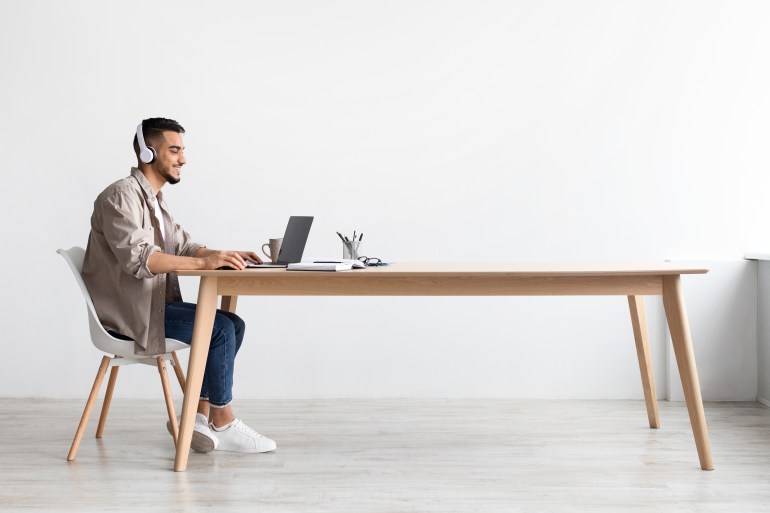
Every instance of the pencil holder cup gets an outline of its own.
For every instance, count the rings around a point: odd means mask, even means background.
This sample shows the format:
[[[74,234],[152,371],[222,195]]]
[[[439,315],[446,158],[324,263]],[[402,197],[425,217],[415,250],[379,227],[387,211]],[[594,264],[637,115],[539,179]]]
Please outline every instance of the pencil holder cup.
[[[359,259],[359,248],[362,241],[343,241],[343,259]]]

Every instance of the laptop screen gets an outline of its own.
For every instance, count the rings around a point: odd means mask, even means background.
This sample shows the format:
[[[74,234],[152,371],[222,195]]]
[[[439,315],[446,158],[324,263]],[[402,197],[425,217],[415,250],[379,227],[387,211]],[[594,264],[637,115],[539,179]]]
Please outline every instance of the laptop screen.
[[[300,262],[302,257],[309,233],[314,217],[310,216],[291,216],[287,225],[278,258],[278,264],[284,264]]]

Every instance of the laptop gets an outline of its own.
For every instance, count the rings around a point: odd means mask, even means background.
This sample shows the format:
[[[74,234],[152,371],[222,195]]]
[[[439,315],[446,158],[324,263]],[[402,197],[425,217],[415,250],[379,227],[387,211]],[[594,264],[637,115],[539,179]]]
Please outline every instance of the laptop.
[[[314,218],[313,216],[291,216],[287,224],[277,262],[273,263],[269,261],[259,264],[247,263],[247,268],[285,268],[291,263],[296,263],[301,261],[304,250],[309,234],[310,229]]]

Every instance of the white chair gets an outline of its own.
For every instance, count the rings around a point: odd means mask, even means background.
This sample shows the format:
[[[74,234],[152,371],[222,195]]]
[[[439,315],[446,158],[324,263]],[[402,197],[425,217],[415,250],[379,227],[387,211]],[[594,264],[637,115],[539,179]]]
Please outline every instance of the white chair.
[[[189,345],[174,339],[166,339],[167,354],[156,356],[139,356],[134,354],[134,342],[130,340],[121,340],[110,335],[99,322],[92,300],[81,275],[85,252],[83,248],[73,247],[67,250],[56,250],[68,263],[84,296],[87,307],[91,341],[95,347],[111,356],[103,356],[100,366],[67,458],[68,462],[74,460],[107,369],[112,368],[97,429],[96,438],[101,438],[102,436],[118,372],[120,366],[139,363],[157,366],[160,374],[168,414],[172,429],[172,435],[176,446],[178,432],[178,426],[167,374],[165,361],[169,361],[174,368],[178,380],[183,390],[185,385],[184,375],[180,366],[176,351],[190,348]]]

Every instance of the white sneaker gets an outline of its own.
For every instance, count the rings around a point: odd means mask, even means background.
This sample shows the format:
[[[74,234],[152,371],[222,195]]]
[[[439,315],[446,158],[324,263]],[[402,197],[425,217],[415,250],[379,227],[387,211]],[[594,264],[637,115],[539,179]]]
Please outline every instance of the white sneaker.
[[[256,453],[269,452],[276,449],[276,443],[272,440],[262,435],[242,422],[241,420],[236,418],[229,426],[220,431],[220,430],[212,425],[212,430],[219,441],[216,450],[250,453]]]
[[[191,443],[191,447],[195,452],[207,453],[216,449],[219,443],[219,441],[210,428],[206,416],[200,413],[196,413]],[[172,433],[170,420],[166,422],[167,430]],[[177,417],[178,427],[181,423],[181,416]]]

